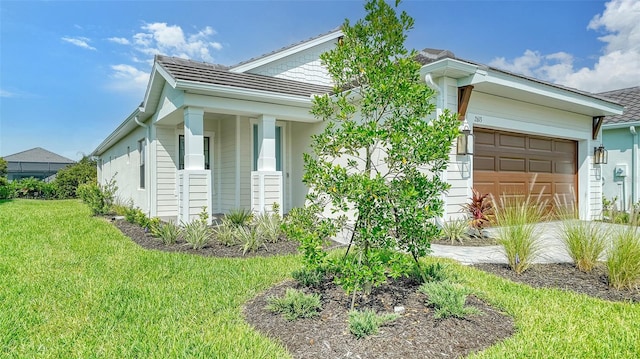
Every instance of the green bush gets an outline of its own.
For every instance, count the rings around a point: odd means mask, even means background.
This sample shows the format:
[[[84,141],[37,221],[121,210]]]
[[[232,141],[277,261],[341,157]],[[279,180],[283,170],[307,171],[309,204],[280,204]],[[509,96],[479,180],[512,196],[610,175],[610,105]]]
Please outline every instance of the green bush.
[[[256,251],[261,247],[267,248],[264,241],[257,230],[254,226],[242,226],[236,228],[235,232],[237,236],[237,238],[243,249],[243,254]]]
[[[413,274],[413,277],[417,280],[424,282],[436,282],[443,281],[448,279],[450,275],[445,264],[444,266],[442,263],[437,262],[435,263],[430,263],[423,267],[416,267],[416,273]]]
[[[361,311],[353,310],[349,312],[349,331],[359,339],[377,333],[380,326],[384,324],[392,321],[398,318],[400,315],[393,313],[389,313],[378,315],[373,310],[368,309]]]
[[[302,269],[298,270],[292,272],[292,276],[297,282],[306,287],[317,287],[321,284],[323,280],[325,275],[325,271],[321,268],[317,268],[311,269],[303,267]]]
[[[461,243],[469,237],[467,232],[470,227],[470,221],[466,219],[456,219],[458,220],[445,221],[441,227],[442,233],[443,238],[450,240],[452,242],[457,241]]]
[[[217,241],[227,246],[233,246],[239,243],[238,234],[238,229],[228,218],[223,218],[221,223],[214,229],[214,233]]]
[[[619,289],[627,288],[632,289],[640,287],[640,230],[634,226],[626,226],[625,229],[614,231],[613,238],[613,244],[608,253],[606,264],[608,271],[608,277],[610,286]]]
[[[253,214],[251,210],[245,209],[233,209],[229,213],[225,215],[225,218],[229,220],[233,225],[238,226],[246,226],[250,224],[253,218]]]
[[[266,212],[258,214],[254,217],[254,221],[253,225],[255,225],[259,236],[263,238],[264,241],[272,243],[276,243],[280,239],[280,235],[282,234],[281,226],[282,222],[280,217],[277,212],[271,213]]]
[[[302,318],[312,318],[318,316],[321,309],[320,295],[316,294],[306,294],[301,291],[292,288],[288,288],[286,291],[285,296],[281,298],[272,296],[267,299],[267,310],[274,312],[283,314],[286,319],[290,321]]]
[[[187,224],[183,224],[183,236],[186,242],[191,245],[192,249],[200,249],[207,245],[211,239],[211,229],[207,223],[208,221],[208,213],[205,206],[203,207],[198,219],[194,220]]]
[[[15,180],[11,182],[7,181],[4,185],[0,185],[0,197],[5,199],[14,198],[43,199],[53,199],[58,198],[58,189],[55,183],[48,183],[38,179],[32,178],[24,178],[19,180]]]
[[[419,291],[427,296],[427,303],[435,307],[435,318],[445,318],[450,317],[463,318],[473,314],[480,314],[481,312],[475,308],[471,307],[465,307],[466,299],[469,292],[466,288],[459,284],[456,284],[446,280],[438,282],[428,282],[421,285]]]
[[[174,244],[177,240],[181,233],[181,228],[172,222],[166,222],[164,223],[160,223],[157,227],[156,233],[158,237],[162,240],[162,242],[166,245]]]
[[[561,237],[570,256],[579,270],[585,272],[590,272],[595,266],[603,254],[606,246],[605,238],[609,238],[609,233],[603,229],[602,225],[597,222],[567,219],[562,221],[561,228]]]
[[[118,190],[114,180],[109,180],[104,186],[93,183],[86,183],[82,184],[78,187],[76,192],[78,197],[91,208],[94,215],[101,215],[111,213],[115,192]]]
[[[79,162],[70,165],[62,169],[58,172],[54,181],[59,190],[59,198],[77,198],[77,190],[80,185],[87,183],[97,183],[97,168],[96,161],[85,155]]]
[[[540,198],[540,196],[534,197],[530,195],[524,196],[510,196],[504,195],[500,197],[499,203],[494,209],[495,223],[497,226],[497,238],[498,242],[503,248],[509,264],[514,271],[519,274],[526,270],[533,262],[538,255],[541,249],[540,244],[540,231],[537,224],[545,218],[547,203]]]

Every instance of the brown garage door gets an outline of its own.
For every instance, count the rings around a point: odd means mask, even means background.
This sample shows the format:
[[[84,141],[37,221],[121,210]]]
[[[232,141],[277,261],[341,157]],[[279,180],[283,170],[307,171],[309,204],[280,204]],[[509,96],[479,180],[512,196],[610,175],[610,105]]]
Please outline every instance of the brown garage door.
[[[535,196],[542,191],[544,198],[552,203],[555,193],[565,200],[577,202],[575,195],[577,191],[577,142],[573,141],[506,132],[475,128],[474,133],[475,144],[474,167],[474,187],[482,193],[491,193],[497,197],[504,194],[528,194],[530,190]]]

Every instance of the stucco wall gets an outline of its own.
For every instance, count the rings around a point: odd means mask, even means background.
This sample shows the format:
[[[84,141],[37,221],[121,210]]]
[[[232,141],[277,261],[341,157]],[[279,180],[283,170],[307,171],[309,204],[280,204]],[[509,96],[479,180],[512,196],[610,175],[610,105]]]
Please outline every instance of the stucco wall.
[[[146,184],[144,189],[139,188],[139,172],[140,158],[138,150],[138,141],[145,139],[147,129],[138,126],[136,129],[116,144],[103,153],[100,157],[102,164],[100,173],[98,178],[101,184],[104,184],[110,180],[114,179],[118,188],[116,195],[119,201],[126,203],[132,201],[133,205],[149,214],[149,209],[147,197],[147,193],[150,184],[149,165],[148,156],[145,164],[146,174],[145,178]],[[149,152],[149,146],[147,146],[147,155]]]

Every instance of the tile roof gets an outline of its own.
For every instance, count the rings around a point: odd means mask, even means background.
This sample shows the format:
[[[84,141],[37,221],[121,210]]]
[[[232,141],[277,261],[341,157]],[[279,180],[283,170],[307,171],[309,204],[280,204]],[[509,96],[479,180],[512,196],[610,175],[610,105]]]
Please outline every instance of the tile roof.
[[[72,163],[76,162],[72,160],[49,151],[40,147],[37,147],[32,149],[24,151],[3,157],[7,162],[27,162],[50,163]]]
[[[341,30],[343,26],[339,26],[325,33],[323,33],[305,40],[300,41],[270,52],[241,62],[229,67],[233,68],[241,66],[248,63],[253,62],[280,52],[285,51],[292,48],[314,40],[333,33]]]
[[[623,123],[636,121],[640,121],[640,86],[599,93],[598,95],[617,101],[625,107],[622,115],[618,115],[605,117],[604,124]]]
[[[228,71],[228,67],[221,65],[204,63],[180,58],[156,55],[156,62],[166,70],[174,79],[179,80],[218,85],[247,89],[258,90],[283,94],[307,97],[314,94],[322,94],[331,92],[332,88],[328,86],[324,86],[268,76],[254,74],[240,73],[235,73]]]

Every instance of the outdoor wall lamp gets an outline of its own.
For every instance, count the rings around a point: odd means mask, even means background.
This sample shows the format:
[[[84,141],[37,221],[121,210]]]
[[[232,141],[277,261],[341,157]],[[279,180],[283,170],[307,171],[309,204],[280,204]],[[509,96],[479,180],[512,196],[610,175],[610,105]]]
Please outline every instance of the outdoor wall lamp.
[[[608,151],[604,148],[603,144],[598,147],[594,147],[594,160],[595,164],[607,164],[608,160]]]
[[[457,155],[473,155],[473,139],[474,135],[472,134],[468,124],[466,122],[460,134],[457,138]]]

